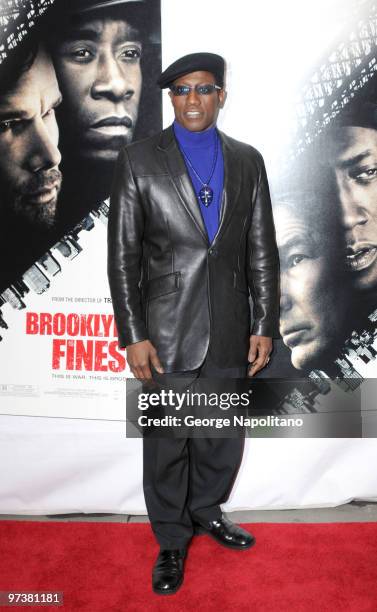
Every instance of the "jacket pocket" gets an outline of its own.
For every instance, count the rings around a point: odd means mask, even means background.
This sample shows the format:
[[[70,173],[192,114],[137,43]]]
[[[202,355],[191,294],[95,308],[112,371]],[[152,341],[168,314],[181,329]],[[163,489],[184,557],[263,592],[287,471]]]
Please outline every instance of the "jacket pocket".
[[[181,279],[181,272],[176,272],[168,274],[148,280],[142,288],[142,297],[144,301],[149,301],[155,298],[172,293],[176,292],[180,289]]]
[[[234,271],[233,274],[233,285],[236,290],[239,291],[247,296],[249,295],[249,288],[247,284],[246,279],[243,275],[241,279],[241,275]]]

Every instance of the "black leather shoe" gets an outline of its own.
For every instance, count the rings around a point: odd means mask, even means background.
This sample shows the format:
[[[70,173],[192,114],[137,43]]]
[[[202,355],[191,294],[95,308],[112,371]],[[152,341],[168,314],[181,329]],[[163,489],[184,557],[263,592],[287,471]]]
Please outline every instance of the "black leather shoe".
[[[210,536],[222,545],[229,548],[241,550],[249,548],[255,544],[255,537],[244,529],[236,525],[223,516],[222,518],[201,525],[205,533]]]
[[[178,591],[183,581],[184,574],[183,569],[185,554],[185,550],[167,550],[161,549],[153,569],[152,578],[152,583],[153,591],[158,594],[172,594]]]

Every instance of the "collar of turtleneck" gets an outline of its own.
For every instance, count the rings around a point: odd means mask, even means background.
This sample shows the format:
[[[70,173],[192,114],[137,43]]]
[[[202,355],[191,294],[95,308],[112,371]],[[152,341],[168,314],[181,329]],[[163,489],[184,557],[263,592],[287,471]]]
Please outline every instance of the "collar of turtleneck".
[[[173,127],[175,135],[179,143],[185,148],[205,148],[214,146],[216,137],[216,127],[214,126],[207,129],[203,131],[197,132],[192,131],[188,130],[175,120],[173,123]]]

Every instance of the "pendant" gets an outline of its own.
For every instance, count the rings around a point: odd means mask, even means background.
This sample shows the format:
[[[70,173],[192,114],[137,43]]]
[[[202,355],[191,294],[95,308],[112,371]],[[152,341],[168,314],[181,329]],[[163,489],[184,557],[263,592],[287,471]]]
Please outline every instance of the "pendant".
[[[199,194],[200,199],[203,205],[207,207],[212,203],[213,199],[213,192],[212,188],[207,185],[204,185],[200,191]]]

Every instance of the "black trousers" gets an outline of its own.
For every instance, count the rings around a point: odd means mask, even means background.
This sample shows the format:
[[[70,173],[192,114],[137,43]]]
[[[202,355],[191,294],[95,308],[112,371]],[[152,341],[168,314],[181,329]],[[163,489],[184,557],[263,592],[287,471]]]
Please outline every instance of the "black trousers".
[[[230,438],[143,438],[143,485],[146,504],[153,531],[160,546],[165,549],[185,549],[194,532],[194,522],[203,524],[221,517],[220,505],[228,499],[242,459],[244,440],[243,436]],[[187,379],[186,387],[199,378],[245,378],[247,371],[247,365],[243,368],[218,368],[208,356],[200,368],[194,371],[161,375],[155,375],[158,380],[164,379],[167,385],[171,376]]]

